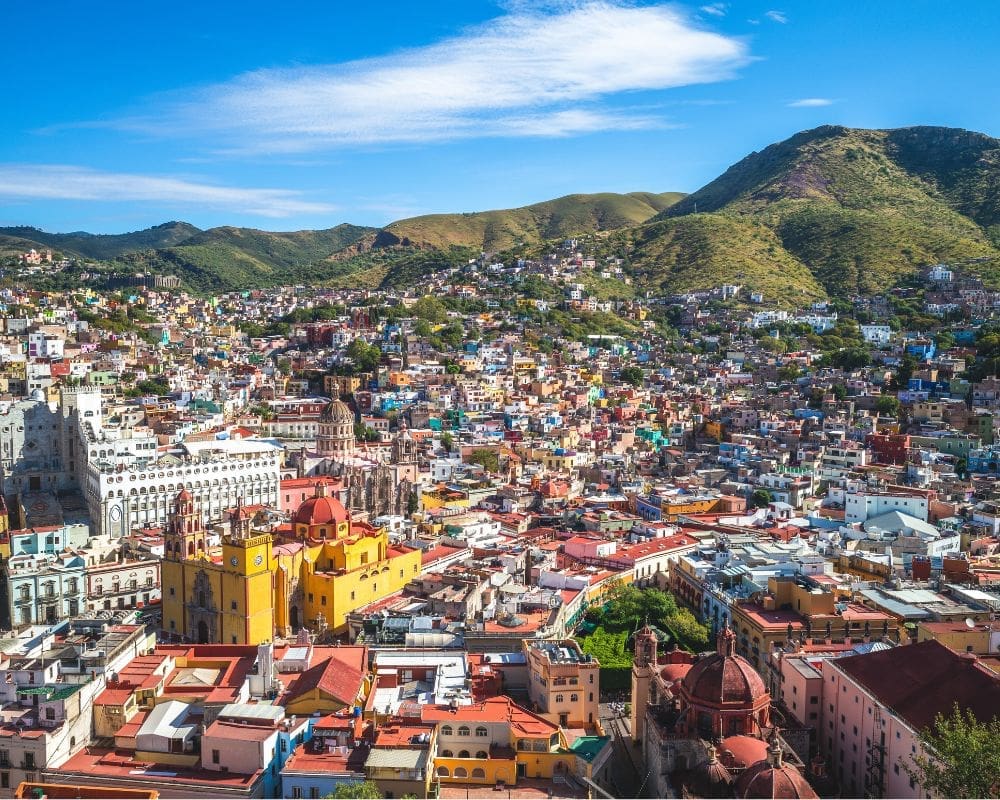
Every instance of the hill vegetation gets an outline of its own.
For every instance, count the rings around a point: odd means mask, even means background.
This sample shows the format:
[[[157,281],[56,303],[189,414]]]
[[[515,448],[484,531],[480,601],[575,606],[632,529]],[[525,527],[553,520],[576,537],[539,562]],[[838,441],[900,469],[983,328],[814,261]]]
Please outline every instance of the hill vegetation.
[[[82,232],[66,233],[49,233],[33,227],[16,227],[0,228],[0,254],[20,253],[32,248],[42,250],[47,248],[66,256],[98,260],[109,260],[133,251],[167,247],[178,244],[201,232],[198,228],[185,222],[174,222],[161,224],[144,230],[122,234],[105,235]],[[12,239],[17,242],[7,242]]]
[[[470,247],[489,252],[524,244],[535,244],[542,241],[561,239],[599,231],[610,231],[643,223],[681,199],[683,193],[669,192],[660,194],[649,193],[572,195],[516,209],[460,214],[440,214],[417,217],[392,223],[379,234],[376,245],[411,245],[427,248],[446,249],[451,246]]]
[[[727,267],[709,259],[702,280],[706,282],[743,282],[753,286],[756,280],[738,280],[736,275],[784,275],[791,261],[803,265],[829,295],[865,293],[889,286],[923,266],[939,262],[975,261],[974,267],[991,283],[997,283],[1000,260],[1000,141],[984,135],[956,129],[919,127],[896,130],[859,130],[827,126],[803,132],[746,157],[713,181],[660,214],[650,225],[707,213],[773,232],[777,246],[763,252],[754,241],[742,255],[731,250],[726,256],[737,259]],[[649,235],[638,238],[635,259],[640,263],[648,256],[642,246]],[[790,287],[797,290],[803,276],[795,270]]]
[[[650,290],[660,293],[697,290],[734,282],[785,304],[882,290],[907,278],[922,267],[939,262],[962,264],[992,285],[1000,285],[1000,141],[982,134],[949,128],[919,127],[891,130],[862,130],[825,126],[800,133],[746,157],[692,195],[647,193],[572,195],[520,208],[463,214],[434,214],[398,221],[379,229],[344,224],[327,230],[275,233],[229,226],[202,231],[179,221],[123,235],[51,234],[32,228],[0,228],[0,257],[46,246],[72,257],[114,261],[106,270],[175,273],[195,291],[218,291],[303,282],[388,288],[410,285],[429,272],[462,264],[484,250],[505,259],[539,255],[555,241],[585,236],[587,249],[600,259],[617,257],[634,280],[627,293]],[[609,296],[621,293],[614,286],[602,285],[592,272],[587,284]]]

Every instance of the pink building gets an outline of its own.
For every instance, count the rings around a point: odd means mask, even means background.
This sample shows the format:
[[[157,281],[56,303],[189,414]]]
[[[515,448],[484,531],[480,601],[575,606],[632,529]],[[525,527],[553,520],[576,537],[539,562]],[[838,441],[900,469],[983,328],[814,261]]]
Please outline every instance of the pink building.
[[[929,795],[911,780],[904,767],[921,748],[919,732],[932,725],[937,714],[949,714],[956,703],[985,722],[1000,714],[1000,675],[987,668],[971,653],[959,654],[935,640],[821,662],[822,694],[818,743],[832,777],[840,784],[842,796],[868,796],[902,798],[921,798]]]

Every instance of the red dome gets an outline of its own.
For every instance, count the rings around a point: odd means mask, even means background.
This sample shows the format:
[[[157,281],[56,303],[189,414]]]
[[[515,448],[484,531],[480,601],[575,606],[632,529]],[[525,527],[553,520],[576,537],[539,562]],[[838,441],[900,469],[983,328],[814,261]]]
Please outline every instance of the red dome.
[[[758,762],[743,772],[736,781],[736,794],[737,798],[773,799],[818,798],[817,794],[794,766],[782,763],[781,757],[772,753],[768,759]]]
[[[684,663],[666,664],[661,670],[660,674],[662,679],[667,682],[672,683],[683,679],[693,666],[690,664]]]
[[[768,694],[764,682],[747,660],[735,654],[735,635],[726,627],[719,634],[716,653],[696,663],[685,676],[683,682],[689,700],[715,706],[727,704],[738,704],[752,706]]]
[[[342,503],[335,498],[327,496],[317,496],[305,501],[296,512],[294,519],[294,524],[303,524],[312,526],[333,523],[338,524],[349,520],[349,515]]]
[[[724,764],[731,768],[744,769],[766,758],[768,753],[768,744],[764,741],[749,735],[734,735],[723,739],[719,746],[719,755]]]

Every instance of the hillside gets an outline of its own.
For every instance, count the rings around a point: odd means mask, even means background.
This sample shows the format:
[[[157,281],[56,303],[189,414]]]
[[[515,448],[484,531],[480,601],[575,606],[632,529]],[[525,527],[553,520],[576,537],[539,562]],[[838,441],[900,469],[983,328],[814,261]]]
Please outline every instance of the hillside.
[[[122,260],[131,267],[175,274],[195,290],[213,291],[254,288],[284,283],[321,282],[333,269],[317,266],[332,254],[341,252],[373,234],[375,229],[342,223],[334,228],[313,231],[269,232],[249,228],[221,227],[199,232],[175,246],[128,254]]]
[[[712,182],[659,214],[650,226],[708,214],[767,229],[776,239],[762,252],[757,241],[727,250],[728,264],[713,258],[705,263],[701,280],[706,286],[731,281],[761,289],[768,273],[786,274],[790,263],[802,264],[829,294],[842,295],[880,290],[932,262],[984,259],[974,267],[991,283],[1000,278],[1000,199],[1000,140],[956,129],[921,127],[893,130],[859,130],[828,126],[801,133],[744,158]],[[632,260],[640,266],[657,261],[656,236],[637,232]],[[671,287],[685,284],[684,276],[667,271],[662,281]],[[801,273],[790,272],[796,284]]]
[[[421,216],[392,223],[381,231],[375,242],[376,246],[410,245],[444,250],[451,246],[468,247],[488,251],[503,250],[522,243],[528,244],[633,226],[648,220],[682,198],[684,194],[672,192],[657,194],[636,192],[628,194],[576,194],[520,208],[460,214],[440,214]]]
[[[698,214],[678,218],[662,219],[632,231],[631,244],[634,251],[630,264],[633,276],[639,285],[666,293],[706,288],[724,283],[737,283],[763,292],[771,298],[782,297],[800,302],[814,300],[825,295],[824,288],[806,266],[783,248],[777,235],[765,225],[720,214]]]
[[[48,248],[70,257],[81,257],[98,260],[108,260],[130,252],[174,246],[199,233],[201,229],[184,222],[169,222],[143,230],[123,234],[105,235],[82,232],[66,233],[49,233],[33,227],[18,227],[0,228],[0,255],[23,252],[29,248],[42,249]],[[23,247],[22,243],[28,243],[28,248]]]

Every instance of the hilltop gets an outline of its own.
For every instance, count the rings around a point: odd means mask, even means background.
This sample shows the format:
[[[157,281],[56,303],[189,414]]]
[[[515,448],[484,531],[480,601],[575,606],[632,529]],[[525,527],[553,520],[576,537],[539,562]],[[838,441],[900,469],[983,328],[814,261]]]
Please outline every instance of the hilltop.
[[[381,229],[345,224],[321,231],[271,232],[229,226],[202,231],[178,221],[130,234],[99,236],[84,233],[50,234],[31,228],[0,228],[0,255],[46,247],[92,259],[117,259],[107,268],[174,273],[192,288],[207,292],[305,282],[388,287],[409,285],[431,271],[464,263],[482,251],[529,255],[558,240],[600,234],[602,241],[586,245],[621,258],[637,289],[668,293],[736,283],[783,303],[882,291],[933,262],[964,264],[991,285],[1000,285],[1000,141],[980,133],[937,127],[872,130],[824,126],[798,134],[745,157],[695,193],[575,194],[515,209],[419,216],[394,222]]]
[[[375,245],[410,245],[444,250],[453,246],[474,248],[486,251],[504,250],[522,244],[535,244],[539,242],[628,227],[645,222],[683,198],[683,193],[671,192],[658,194],[637,192],[626,194],[576,194],[519,208],[460,214],[440,214],[421,216],[394,222],[380,232]]]
[[[956,129],[920,127],[891,130],[868,130],[826,126],[806,131],[747,156],[713,181],[664,211],[635,235],[632,261],[640,268],[656,265],[667,270],[656,277],[667,286],[688,288],[694,283],[740,283],[774,293],[778,276],[787,277],[792,289],[806,289],[811,281],[833,296],[879,291],[931,263],[977,260],[974,267],[987,281],[996,282],[1000,251],[1000,141],[984,135]],[[701,241],[692,241],[691,229],[712,231],[697,281],[661,258],[662,242],[681,242],[680,253],[689,260]],[[754,233],[742,246],[735,240],[748,225]]]
[[[67,257],[100,260],[112,259],[127,253],[141,250],[168,247],[178,244],[201,232],[199,228],[184,222],[172,221],[140,231],[113,235],[93,234],[84,232],[62,233],[49,233],[33,227],[12,227],[0,228],[0,255],[23,252],[33,248],[37,250],[50,249]]]
[[[102,237],[86,233],[52,234],[33,228],[0,228],[0,256],[48,247],[68,256],[118,261],[110,266],[121,270],[162,272],[178,275],[189,287],[202,291],[224,291],[289,283],[334,281],[339,283],[375,285],[411,283],[427,272],[464,261],[484,250],[491,251],[522,245],[535,247],[544,241],[624,228],[650,219],[684,196],[680,193],[635,193],[627,194],[576,194],[520,208],[463,214],[428,215],[397,221],[381,229],[344,224],[329,229],[277,232],[227,226],[201,230],[185,223],[169,223],[141,232]]]

